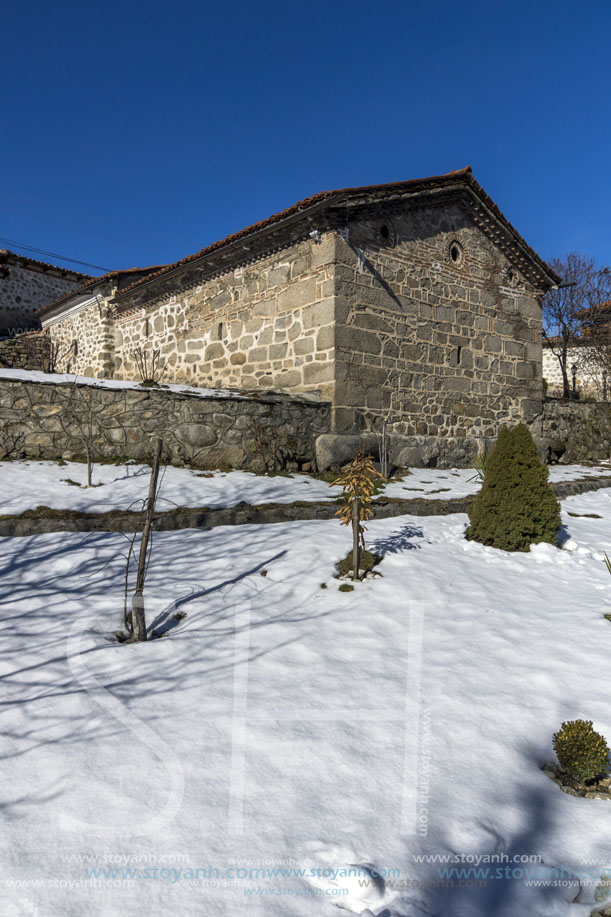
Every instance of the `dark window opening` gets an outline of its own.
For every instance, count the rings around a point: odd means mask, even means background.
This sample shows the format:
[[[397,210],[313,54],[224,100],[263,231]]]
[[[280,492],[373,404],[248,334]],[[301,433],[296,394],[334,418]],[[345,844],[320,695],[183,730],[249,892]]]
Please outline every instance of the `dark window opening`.
[[[450,246],[449,252],[451,261],[455,264],[459,264],[462,259],[462,248],[458,242],[453,242]]]
[[[217,338],[218,340],[222,340],[223,336],[223,323],[219,323],[218,325],[217,332]]]
[[[458,367],[461,363],[462,346],[460,344],[457,348],[456,363]]]
[[[150,334],[150,323],[148,319],[146,319],[144,325],[144,336],[149,338]]]
[[[390,236],[390,234],[389,227],[386,225],[382,225],[380,231],[381,236],[386,240],[388,240]]]
[[[73,341],[72,348],[74,356],[75,357],[79,356],[78,355],[78,342],[76,339]]]

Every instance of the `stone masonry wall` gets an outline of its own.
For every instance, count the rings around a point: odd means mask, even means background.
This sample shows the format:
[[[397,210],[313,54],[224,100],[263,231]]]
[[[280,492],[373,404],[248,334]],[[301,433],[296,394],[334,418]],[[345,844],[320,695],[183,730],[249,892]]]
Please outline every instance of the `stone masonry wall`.
[[[537,420],[530,425],[532,433],[542,446],[542,452],[547,460],[571,463],[587,460],[596,461],[611,459],[611,403],[585,403],[547,400],[544,404],[543,412]]]
[[[308,469],[315,460],[315,438],[329,428],[329,405],[316,399],[275,394],[259,395],[255,398],[235,394],[207,396],[141,387],[117,388],[68,383],[20,381],[4,378],[0,375],[0,458],[30,458],[39,459],[80,458],[85,454],[84,444],[78,433],[78,423],[71,420],[66,406],[72,396],[77,422],[86,420],[90,403],[94,426],[94,452],[96,458],[151,460],[153,438],[159,436],[164,440],[166,455],[171,463],[214,468],[225,465],[265,471],[265,463],[277,459],[277,467]]]
[[[41,327],[34,315],[35,311],[81,285],[78,281],[70,280],[35,270],[29,270],[17,264],[3,266],[0,272],[0,335],[15,334],[23,330]]]
[[[134,379],[137,375],[132,354],[135,347],[142,346],[148,353],[157,348],[161,350],[162,380],[204,386],[224,386],[245,389],[270,388],[287,391],[320,391],[325,398],[332,398],[333,374],[333,306],[335,235],[329,232],[317,243],[308,240],[205,282],[193,281],[185,291],[167,297],[160,302],[118,317],[115,347],[115,378]]]
[[[339,244],[336,274],[336,373],[334,425],[337,430],[380,428],[383,417],[389,420],[389,433],[419,441],[423,436],[457,441],[495,436],[501,424],[531,418],[541,409],[541,310],[533,289],[458,204],[441,207],[428,206],[406,212],[388,212],[373,219],[366,215],[350,223],[348,240]],[[459,263],[452,262],[450,245],[459,243]]]
[[[205,267],[194,261],[131,294],[128,311],[119,310],[116,317],[97,315],[93,308],[57,323],[65,328],[51,332],[79,342],[78,359],[71,359],[70,372],[131,380],[139,378],[133,355],[135,347],[161,352],[161,381],[207,386],[317,393],[333,403],[332,426],[338,432],[379,430],[385,419],[396,464],[466,463],[484,440],[494,437],[502,424],[533,419],[542,408],[541,311],[536,291],[485,231],[477,226],[467,203],[453,199],[434,206],[429,200],[420,206],[402,203],[370,206],[333,216],[334,227],[321,232],[321,241],[304,240],[204,280]],[[451,258],[452,244],[457,245],[458,257]]]
[[[50,358],[50,338],[45,332],[26,332],[16,336],[0,339],[0,368],[18,368],[28,370],[48,371]]]
[[[596,370],[595,366],[594,353],[591,348],[579,346],[571,348],[568,355],[569,383],[572,388],[572,376],[571,367],[573,363],[577,366],[576,381],[576,389],[581,395],[585,394],[600,397],[603,393],[603,384],[602,373]],[[562,374],[558,360],[549,346],[544,346],[542,366],[543,376],[548,383],[547,391],[551,394],[562,394],[563,390]]]
[[[59,321],[52,321],[48,326],[48,333],[58,349],[57,371],[75,374],[91,378],[114,378],[114,326],[113,309],[108,303],[108,297],[100,296],[99,301],[87,308],[64,317]],[[137,380],[137,374],[129,377]]]

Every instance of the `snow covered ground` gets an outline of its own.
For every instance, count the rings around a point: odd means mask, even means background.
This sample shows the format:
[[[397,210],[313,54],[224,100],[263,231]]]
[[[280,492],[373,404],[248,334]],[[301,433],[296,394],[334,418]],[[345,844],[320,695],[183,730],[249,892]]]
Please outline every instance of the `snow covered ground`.
[[[0,463],[0,514],[16,514],[41,505],[87,512],[103,512],[138,505],[147,495],[150,470],[148,465],[133,464],[119,465],[96,465],[93,474],[94,487],[86,488],[86,465],[72,462],[61,465],[54,462],[15,461]],[[158,505],[162,509],[170,509],[176,506],[198,506],[221,507],[235,505],[241,501],[256,505],[269,502],[286,503],[306,500],[313,501],[330,500],[339,494],[341,489],[306,475],[265,477],[240,471],[204,473],[184,468],[168,467],[165,471]],[[401,480],[391,480],[384,490],[386,496],[406,499],[417,498],[446,499],[474,494],[480,487],[473,469],[413,469]],[[602,474],[611,475],[609,465],[591,466],[568,465],[550,467],[550,481],[572,480]]]
[[[406,499],[415,498],[424,498],[447,499],[475,494],[479,489],[480,485],[474,469],[427,469],[415,468],[410,470],[410,474],[402,480],[398,481],[391,480],[384,490],[386,496]],[[549,480],[553,482],[577,480],[581,478],[602,475],[611,475],[611,468],[607,463],[594,466],[570,465],[549,466]]]
[[[611,580],[603,565],[603,550],[611,551],[611,488],[562,502],[570,537],[562,551],[545,545],[515,556],[463,540],[466,516],[404,517],[371,522],[367,542],[385,555],[380,577],[339,593],[333,566],[348,549],[349,533],[333,520],[157,534],[146,592],[148,620],[168,637],[125,647],[106,641],[121,620],[124,540],[119,536],[61,534],[1,540],[3,749],[2,914],[50,917],[179,915],[289,917],[350,913],[398,917],[587,917],[594,905],[594,885],[576,882],[577,871],[611,867],[610,802],[566,796],[538,767],[552,758],[551,736],[563,720],[584,716],[611,741],[609,686]],[[489,877],[455,874],[453,889],[439,869],[472,869],[478,856]],[[564,870],[557,885],[527,885],[528,878],[550,881],[550,869]],[[464,858],[459,864],[421,861],[440,856]],[[344,877],[343,868],[363,868],[361,876]]]
[[[70,462],[62,465],[53,462],[16,461],[0,463],[0,514],[16,514],[41,505],[86,512],[106,512],[113,509],[139,508],[148,494],[151,466],[138,464],[112,465],[95,465],[93,472],[93,488],[86,487],[87,473],[86,464]],[[169,510],[176,506],[213,507],[233,506],[242,501],[255,505],[269,502],[286,503],[302,500],[332,500],[342,489],[305,475],[267,477],[242,471],[220,472],[201,472],[169,466],[163,470],[158,502],[158,509]]]
[[[126,381],[110,379],[101,379],[70,374],[49,373],[29,370],[0,368],[0,377],[16,381],[51,383],[58,384],[71,383],[85,384],[99,388],[120,389],[141,389],[141,384],[136,381]],[[242,399],[248,396],[226,389],[209,389],[187,385],[163,383],[160,387],[166,390],[201,398],[235,398]]]

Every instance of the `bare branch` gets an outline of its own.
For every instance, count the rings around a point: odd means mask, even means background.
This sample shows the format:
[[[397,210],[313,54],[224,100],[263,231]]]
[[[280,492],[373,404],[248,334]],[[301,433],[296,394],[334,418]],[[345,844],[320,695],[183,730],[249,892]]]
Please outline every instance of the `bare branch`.
[[[543,334],[559,364],[562,376],[564,397],[571,397],[569,377],[569,361],[573,361],[571,349],[582,346],[587,332],[588,342],[594,342],[593,328],[604,325],[604,310],[599,311],[601,305],[611,300],[611,273],[607,267],[600,267],[588,256],[573,252],[560,259],[551,260],[550,265],[562,278],[563,282],[558,288],[548,292],[543,299]],[[607,313],[606,325],[610,318]]]

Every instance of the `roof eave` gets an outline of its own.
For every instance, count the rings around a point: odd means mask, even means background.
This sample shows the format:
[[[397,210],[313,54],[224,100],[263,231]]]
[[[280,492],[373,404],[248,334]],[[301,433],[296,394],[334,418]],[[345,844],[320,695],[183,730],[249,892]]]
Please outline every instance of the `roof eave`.
[[[220,259],[229,262],[235,251],[248,250],[261,237],[278,235],[287,228],[305,220],[310,222],[321,211],[344,204],[358,205],[370,200],[393,197],[407,199],[446,193],[450,190],[466,190],[486,213],[486,222],[494,221],[508,234],[521,253],[523,259],[527,260],[543,282],[544,290],[558,286],[562,279],[537,254],[527,243],[473,176],[468,167],[445,175],[410,181],[343,189],[321,193],[318,200],[273,221],[236,234],[238,238],[230,239],[224,244],[213,243],[209,248],[179,261],[173,267],[140,280],[122,291],[117,291],[111,301],[120,309],[127,306],[133,294],[150,288],[176,275],[189,266],[205,264]]]
[[[271,224],[257,228],[243,237],[232,241],[211,251],[207,251],[194,255],[186,262],[178,264],[161,274],[137,281],[137,286],[121,291],[117,291],[111,302],[120,308],[123,300],[129,299],[130,295],[158,282],[168,279],[185,269],[193,265],[204,264],[219,258],[228,261],[235,252],[241,250],[248,251],[258,239],[267,235],[272,236],[282,230],[305,220],[309,220],[320,211],[326,209],[331,199],[331,195],[324,200],[317,202]]]
[[[53,317],[71,308],[77,304],[74,300],[80,300],[90,298],[94,293],[97,286],[110,282],[108,278],[98,278],[85,286],[66,294],[59,299],[39,309],[34,312],[35,317],[41,320]]]

